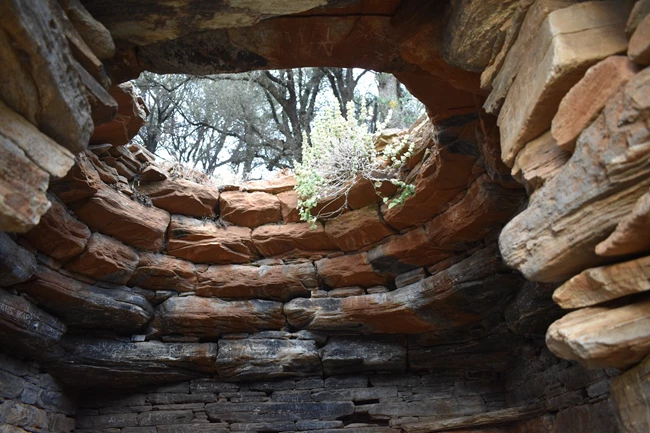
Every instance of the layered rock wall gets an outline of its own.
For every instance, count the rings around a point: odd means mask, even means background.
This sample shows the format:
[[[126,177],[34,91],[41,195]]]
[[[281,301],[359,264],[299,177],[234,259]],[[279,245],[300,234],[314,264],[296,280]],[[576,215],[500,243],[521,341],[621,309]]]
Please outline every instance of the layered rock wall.
[[[78,1],[32,2],[13,0],[2,6],[0,42],[3,58],[0,117],[0,288],[0,337],[3,352],[29,359],[27,365],[4,356],[0,362],[4,392],[0,405],[2,431],[71,431],[74,406],[47,375],[36,372],[33,362],[74,390],[83,389],[76,431],[123,433],[230,431],[445,431],[462,428],[474,432],[639,433],[648,431],[648,250],[649,90],[648,2],[525,0],[514,2],[318,2],[297,6],[293,2],[224,6],[213,14],[193,14],[206,4],[196,1],[155,8],[145,1],[133,10],[114,2],[83,1],[94,17]],[[312,228],[298,221],[292,177],[220,187],[192,182],[157,166],[153,155],[130,142],[148,113],[130,84],[111,84],[142,71],[209,73],[280,67],[333,65],[367,67],[392,72],[426,103],[429,113],[408,131],[416,149],[405,174],[417,192],[399,207],[385,207],[369,182],[355,181],[348,197],[325,199],[320,208],[341,207],[336,217]],[[25,390],[36,384],[39,395],[54,392],[56,403],[39,400]],[[383,194],[395,194],[394,187],[382,185]]]

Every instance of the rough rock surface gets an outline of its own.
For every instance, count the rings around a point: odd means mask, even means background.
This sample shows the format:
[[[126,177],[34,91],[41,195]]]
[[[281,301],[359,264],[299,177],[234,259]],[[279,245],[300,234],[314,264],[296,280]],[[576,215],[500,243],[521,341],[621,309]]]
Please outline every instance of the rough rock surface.
[[[368,261],[368,255],[365,253],[355,253],[337,257],[321,259],[315,263],[319,275],[328,286],[333,288],[353,286],[370,287],[385,284],[388,280],[387,276],[381,275],[375,271]]]
[[[173,290],[181,292],[194,291],[197,279],[195,265],[191,262],[179,259],[165,255],[146,252],[140,252],[138,262],[135,271],[128,284],[134,286],[139,286],[151,290]]]
[[[331,252],[337,250],[337,247],[327,235],[322,225],[317,223],[317,229],[311,229],[309,223],[296,223],[298,224],[275,225],[268,225],[259,227],[254,230],[252,234],[252,239],[257,250],[265,257],[309,257],[316,254]]]
[[[365,208],[348,212],[332,220],[325,223],[325,231],[340,250],[347,252],[354,251],[377,242],[390,235],[394,232],[383,223],[377,207],[371,206]]]
[[[258,266],[242,265],[212,265],[205,271],[198,273],[198,282],[196,286],[196,294],[200,296],[217,297],[223,299],[266,299],[282,301],[286,301],[299,296],[309,296],[310,290],[318,287],[318,278],[314,267],[311,263],[276,265],[269,266],[265,265]]]
[[[167,251],[171,255],[198,263],[216,263],[220,264],[233,263],[246,263],[254,259],[256,255],[251,238],[251,232],[249,228],[235,226],[220,228],[212,221],[204,221],[177,215],[173,215],[169,227]]]
[[[98,171],[95,167],[90,156],[85,153],[81,153],[75,156],[75,164],[67,174],[63,178],[52,183],[50,189],[62,202],[67,204],[76,201],[90,197],[96,193],[101,188],[101,177]]]
[[[650,70],[644,70],[627,83],[608,103],[595,122],[582,133],[572,157],[559,173],[539,191],[527,209],[510,221],[500,234],[499,244],[505,261],[522,272],[529,279],[548,282],[565,280],[588,267],[601,264],[604,260],[594,253],[594,248],[612,232],[617,222],[631,212],[635,203],[650,187],[650,156],[649,145],[642,136],[650,111],[649,87],[650,79]]]
[[[219,376],[224,379],[230,380],[234,379],[249,380],[261,379],[266,380],[290,377],[316,375],[321,373],[320,362],[316,345],[313,341],[305,340],[295,340],[264,338],[251,338],[253,339],[219,340],[219,349],[216,363]]]
[[[145,298],[125,288],[112,288],[108,289],[88,285],[41,266],[32,279],[15,287],[20,291],[28,295],[38,303],[54,313],[58,316],[64,318],[67,324],[87,328],[97,328],[112,329],[122,332],[137,332],[153,317],[153,309]]]
[[[617,368],[622,369],[631,366],[643,359],[650,349],[650,301],[645,299],[624,306],[592,307],[581,309],[568,314],[551,325],[547,333],[546,341],[550,350],[563,359],[577,360],[590,369],[599,368]]]
[[[220,199],[220,216],[225,220],[238,225],[253,228],[265,224],[276,223],[281,220],[281,211],[279,199],[271,194],[260,192],[255,192],[249,193],[233,191],[222,192]]]
[[[79,221],[70,214],[62,203],[55,196],[47,194],[51,204],[51,208],[42,217],[39,224],[23,235],[37,250],[62,262],[67,261],[83,252],[87,243],[91,233],[87,226]]]
[[[54,15],[53,6],[46,2],[28,2],[17,0],[7,3],[3,9],[3,15],[0,25],[3,31],[0,37],[0,56],[3,60],[3,68],[0,76],[4,84],[0,92],[0,98],[12,108],[61,145],[77,153],[86,148],[93,126],[89,106],[81,80],[78,74],[70,72],[75,61],[72,56],[59,22]]]
[[[34,356],[41,356],[49,351],[55,352],[53,348],[67,330],[66,326],[62,321],[38,308],[34,304],[19,296],[13,295],[4,290],[0,289],[0,326],[0,340],[5,348],[11,349],[18,353],[22,353]]]
[[[334,336],[329,339],[326,345],[320,349],[320,353],[324,372],[328,375],[345,374],[360,372],[385,372],[396,371],[401,372],[406,369],[406,349],[399,337],[387,336],[381,336],[363,337],[359,336],[351,337],[340,337]]]
[[[282,315],[282,304],[276,302],[259,300],[245,301],[223,301],[219,299],[194,296],[174,297],[167,300],[156,309],[155,317],[150,326],[149,333],[153,335],[171,335],[175,334],[205,337],[216,337],[225,333],[250,332],[265,330],[280,330],[284,325],[285,321]]]
[[[102,233],[112,236],[128,245],[151,251],[158,251],[163,247],[164,236],[170,221],[169,213],[159,209],[146,207],[136,202],[106,186],[102,185],[95,195],[86,201],[79,203],[75,203],[72,207],[78,218],[92,228]]]
[[[167,344],[159,342],[125,343],[120,341],[66,336],[61,342],[66,351],[64,355],[48,367],[70,385],[84,389],[90,385],[128,388],[142,384],[166,383],[200,377],[202,372],[214,372],[217,353],[217,346],[213,343],[185,343]]]
[[[79,256],[74,259],[65,266],[68,271],[81,273],[99,280],[120,284],[126,284],[133,274],[138,263],[138,255],[135,250],[108,236],[95,232],[90,236],[84,252]]]
[[[512,176],[525,186],[527,193],[532,196],[533,193],[554,177],[570,158],[570,153],[559,147],[551,132],[548,131],[529,142],[518,154],[512,168]]]
[[[612,56],[605,59],[588,69],[584,76],[563,98],[552,122],[551,132],[559,147],[572,153],[575,147],[575,142],[580,134],[598,115],[610,97],[623,85],[638,72],[638,68],[626,56]]]
[[[570,309],[590,306],[629,295],[644,292],[650,290],[650,256],[611,265],[588,269],[570,279],[554,292],[553,300],[563,308]]]
[[[298,200],[295,191],[286,191],[278,194],[277,195],[278,200],[280,201],[282,217],[283,222],[287,224],[290,223],[296,223],[300,221],[300,215],[298,210],[297,205]]]
[[[26,232],[38,223],[42,215],[49,209],[50,205],[46,195],[49,179],[48,173],[43,170],[26,157],[23,151],[10,141],[0,136],[0,229],[13,232]]]
[[[595,250],[597,255],[604,256],[614,256],[638,253],[650,250],[650,237],[647,236],[647,231],[650,226],[650,191],[638,199],[631,212],[623,217],[617,225],[613,233],[602,242],[597,245]]]
[[[567,92],[582,76],[588,68],[604,58],[625,51],[627,44],[624,33],[624,28],[629,10],[619,2],[607,1],[603,2],[589,2],[578,4],[552,12],[541,26],[534,45],[530,49],[509,91],[499,115],[498,123],[501,134],[502,160],[511,167],[517,154],[527,142],[536,137],[549,128],[562,98]]]
[[[154,206],[161,208],[173,214],[178,214],[192,216],[200,218],[213,216],[219,199],[219,193],[217,189],[202,185],[189,181],[180,179],[157,182],[145,183],[140,184],[137,189],[149,197]]]
[[[629,370],[613,380],[611,390],[612,400],[618,411],[618,426],[621,431],[632,433],[641,433],[650,430],[650,420],[647,415],[650,411],[650,405],[647,398],[647,390],[649,385],[650,375],[650,356],[637,366]]]
[[[647,39],[650,39],[650,19],[647,15],[638,25],[630,39],[627,55],[632,61],[640,65],[650,65],[650,44]]]
[[[138,131],[144,124],[149,113],[141,97],[137,95],[137,92],[132,83],[125,83],[112,86],[109,90],[110,95],[117,101],[119,109],[116,117],[111,121],[95,127],[94,131],[90,139],[90,144],[98,144],[109,143],[115,146],[126,145],[136,135]]]
[[[26,249],[18,245],[10,236],[3,232],[0,232],[0,287],[8,286],[28,280],[36,271],[37,265],[35,257]]]

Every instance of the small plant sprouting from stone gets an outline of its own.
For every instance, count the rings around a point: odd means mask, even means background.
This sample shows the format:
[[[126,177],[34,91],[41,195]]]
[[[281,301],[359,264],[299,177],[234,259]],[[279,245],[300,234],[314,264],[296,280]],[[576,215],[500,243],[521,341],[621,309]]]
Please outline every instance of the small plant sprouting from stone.
[[[302,163],[294,162],[296,177],[296,190],[298,197],[298,207],[301,219],[309,223],[315,229],[317,219],[328,219],[339,215],[347,205],[348,196],[356,178],[360,176],[371,181],[377,195],[382,196],[380,189],[384,182],[389,182],[401,188],[399,195],[395,198],[383,197],[389,208],[403,204],[406,199],[415,194],[415,187],[403,181],[401,177],[402,167],[413,154],[414,143],[407,134],[388,144],[382,152],[377,151],[373,142],[373,136],[361,120],[372,115],[365,104],[361,107],[360,118],[355,117],[354,103],[350,102],[347,107],[348,119],[333,107],[328,108],[322,117],[315,120],[311,135],[311,146],[304,136],[303,145]],[[317,215],[312,215],[312,210],[319,202],[332,201],[339,197],[345,197],[344,203],[335,210],[320,211]],[[383,130],[390,119],[390,114],[384,123],[379,126],[378,130]]]

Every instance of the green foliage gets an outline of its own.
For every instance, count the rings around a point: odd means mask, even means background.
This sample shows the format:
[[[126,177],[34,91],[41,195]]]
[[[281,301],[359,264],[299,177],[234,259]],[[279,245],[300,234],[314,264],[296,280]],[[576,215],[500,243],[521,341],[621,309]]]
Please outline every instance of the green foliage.
[[[390,182],[400,188],[400,194],[395,198],[382,197],[390,208],[400,204],[415,193],[415,186],[407,184],[400,178],[401,168],[412,155],[414,144],[407,135],[386,145],[385,149],[380,154],[375,148],[372,135],[364,122],[371,116],[366,105],[362,105],[359,115],[355,117],[354,105],[351,101],[347,107],[348,119],[333,107],[329,107],[322,116],[315,120],[311,134],[311,146],[308,139],[303,139],[302,162],[294,162],[297,182],[295,189],[298,196],[298,206],[301,219],[311,224],[315,229],[317,219],[327,219],[338,215],[347,204],[347,197],[355,179],[360,176],[371,181],[377,194],[381,196],[380,189],[384,182]],[[332,200],[342,196],[346,197],[342,207],[312,215],[312,211],[318,203],[327,200]],[[379,129],[385,128],[385,122]]]

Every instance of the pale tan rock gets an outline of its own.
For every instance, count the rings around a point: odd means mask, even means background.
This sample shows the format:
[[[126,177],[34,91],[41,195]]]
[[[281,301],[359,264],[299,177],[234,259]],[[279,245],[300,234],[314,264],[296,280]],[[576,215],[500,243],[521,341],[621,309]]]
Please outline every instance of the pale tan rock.
[[[328,297],[337,298],[342,298],[350,296],[358,296],[366,294],[365,290],[361,287],[344,287],[342,288],[338,288],[330,290],[326,293]]]
[[[166,231],[170,221],[170,215],[166,212],[156,208],[144,206],[115,191],[103,184],[95,195],[86,201],[75,203],[72,208],[79,219],[92,228],[105,234],[112,236],[128,245],[151,251],[158,251],[162,248]]]
[[[89,239],[84,252],[65,266],[68,271],[80,273],[94,278],[98,280],[121,284],[127,283],[133,274],[138,263],[138,256],[135,250],[110,237],[96,232],[91,235]]]
[[[196,283],[197,279],[195,265],[188,261],[165,255],[146,252],[140,252],[137,267],[128,284],[132,286],[137,286],[151,290],[172,290],[181,292],[194,291],[196,287]]]
[[[62,203],[55,197],[48,194],[48,198],[52,206],[42,217],[40,223],[22,236],[29,241],[37,250],[62,262],[67,261],[83,252],[87,243],[91,233],[87,226],[79,221],[70,214]]]
[[[529,142],[518,154],[512,168],[512,176],[525,186],[529,195],[531,195],[548,181],[554,177],[557,173],[566,163],[570,157],[570,153],[559,147],[551,132],[550,130]]]
[[[501,232],[499,242],[502,254],[506,263],[522,272],[528,279],[545,282],[562,282],[587,268],[604,264],[604,259],[594,253],[595,246],[609,236],[620,219],[630,214],[636,202],[650,187],[650,145],[647,141],[647,124],[650,113],[650,70],[646,69],[637,74],[609,101],[597,119],[580,136],[573,156],[557,175],[538,191],[528,208],[511,220]]]
[[[495,71],[496,75],[493,80],[490,80],[492,89],[483,106],[487,112],[497,114],[511,86],[525,61],[526,55],[530,50],[535,41],[538,31],[548,15],[555,10],[565,8],[574,4],[575,0],[536,0],[525,12],[525,16],[511,48],[505,53],[502,66]],[[481,87],[487,88],[488,83],[484,82]]]
[[[278,198],[274,195],[262,192],[253,192],[249,193],[245,192],[228,191],[221,193],[219,205],[220,207],[220,217],[225,220],[237,225],[253,228],[266,224],[279,222],[281,218],[281,207]]]
[[[575,142],[582,131],[588,127],[601,111],[610,97],[633,76],[638,72],[638,68],[625,56],[611,56],[589,68],[585,74],[575,86],[564,96],[552,121],[551,130],[552,135],[560,148],[572,153],[575,147]]]
[[[58,4],[46,2],[26,2],[14,0],[4,4],[0,28],[0,58],[4,60],[0,74],[0,80],[3,84],[0,88],[0,98],[10,107],[59,144],[76,153],[86,148],[93,126],[90,108],[82,81],[78,74],[74,72],[74,61],[60,23],[56,19],[53,9]]]
[[[161,181],[166,180],[170,175],[162,169],[158,167],[153,165],[149,165],[142,170],[141,177],[141,182],[150,182]]]
[[[626,28],[626,35],[629,39],[632,35],[638,26],[641,21],[650,13],[650,0],[636,0],[629,17]]]
[[[220,228],[212,221],[203,221],[178,215],[173,215],[169,226],[168,243],[167,248],[168,254],[197,263],[215,263],[219,264],[238,263],[246,263],[255,259],[256,255],[251,238],[251,232],[250,228],[233,226]]]
[[[306,263],[298,264],[267,266],[234,265],[210,266],[206,271],[198,273],[198,282],[196,288],[196,294],[200,296],[211,296],[223,299],[265,299],[287,301],[298,296],[308,297],[311,289],[318,287],[318,278],[314,267],[310,261]]]
[[[607,266],[588,269],[572,278],[557,289],[553,295],[553,300],[563,308],[567,309],[578,308],[594,305],[625,296],[650,290],[650,256]]]
[[[591,307],[578,310],[570,313],[553,323],[549,328],[546,335],[546,342],[549,349],[560,358],[578,361],[586,367],[591,369],[602,368],[626,368],[640,361],[650,352],[650,300],[645,299],[620,307]]]
[[[72,23],[81,36],[97,57],[103,60],[107,60],[114,56],[115,52],[115,45],[109,31],[98,21],[94,19],[91,15],[78,0],[60,0],[60,3]]]
[[[217,189],[209,186],[199,184],[183,179],[178,179],[174,180],[166,180],[158,182],[142,183],[136,189],[149,197],[154,206],[165,210],[173,214],[178,214],[199,217],[210,217],[214,215],[217,204],[219,200],[219,193]]]
[[[34,125],[8,107],[0,100],[0,135],[11,142],[23,151],[28,158],[29,158],[42,169],[54,177],[59,178],[64,177],[74,163],[74,157],[72,153],[58,144],[53,140],[39,131]]]
[[[0,230],[11,232],[25,232],[37,225],[42,215],[46,213],[50,206],[46,193],[49,181],[49,175],[25,156],[24,152],[10,141],[0,136]]]
[[[298,224],[275,225],[267,225],[258,227],[253,231],[252,238],[256,248],[265,257],[302,257],[307,258],[316,254],[326,253],[336,251],[337,247],[327,235],[322,225],[319,222],[316,229],[311,229],[309,223],[296,223]]]
[[[644,433],[650,431],[650,417],[647,416],[650,412],[650,404],[648,398],[650,383],[650,357],[647,357],[643,362],[619,376],[614,378],[611,385],[611,399],[618,414],[617,419],[619,427],[621,432],[632,433]]]
[[[613,256],[630,254],[648,251],[650,250],[650,236],[648,236],[650,228],[650,191],[639,198],[635,204],[631,212],[623,217],[612,234],[602,242],[597,245],[595,250],[597,255],[604,256]]]
[[[375,271],[368,261],[367,257],[367,253],[357,253],[331,258],[323,259],[315,262],[319,275],[329,287],[334,288],[353,286],[368,287],[387,284],[388,280],[387,276],[381,275]]]
[[[179,334],[189,336],[216,337],[226,333],[254,332],[265,330],[279,330],[285,326],[285,320],[282,314],[282,304],[277,302],[260,300],[244,301],[225,301],[215,298],[210,298],[195,296],[171,297],[157,308],[154,319],[150,325],[149,334],[155,336]]]
[[[603,58],[626,51],[627,41],[624,34],[625,21],[629,12],[625,5],[617,1],[595,1],[578,4],[550,13],[540,29],[509,91],[499,114],[498,122],[501,134],[502,159],[508,166],[512,165],[517,154],[525,144],[549,128],[561,100],[571,87],[578,82],[588,68]]]
[[[630,38],[628,50],[627,54],[630,59],[637,64],[646,66],[650,64],[650,15],[647,15],[640,23]]]
[[[298,202],[297,195],[295,191],[286,191],[278,194],[277,193],[277,197],[280,202],[282,217],[282,219],[285,224],[290,223],[295,223],[300,221],[300,216],[298,208]]]
[[[325,223],[325,232],[341,250],[347,252],[357,250],[365,246],[373,244],[394,233],[383,221],[376,206],[372,206],[348,212]]]

